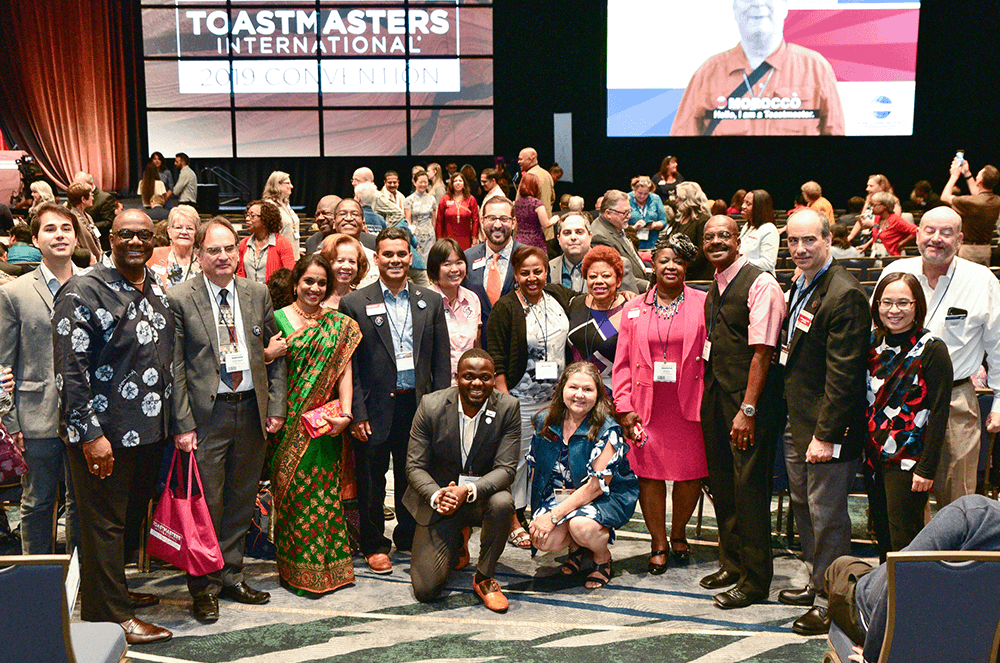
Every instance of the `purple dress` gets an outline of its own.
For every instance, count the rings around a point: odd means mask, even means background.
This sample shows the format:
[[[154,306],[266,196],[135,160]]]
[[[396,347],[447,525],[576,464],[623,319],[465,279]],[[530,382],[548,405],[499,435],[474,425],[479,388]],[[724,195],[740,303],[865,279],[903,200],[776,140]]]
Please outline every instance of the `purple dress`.
[[[539,199],[528,196],[517,199],[514,204],[514,213],[517,223],[517,227],[515,235],[515,240],[520,243],[546,249],[547,245],[536,210],[544,204]]]

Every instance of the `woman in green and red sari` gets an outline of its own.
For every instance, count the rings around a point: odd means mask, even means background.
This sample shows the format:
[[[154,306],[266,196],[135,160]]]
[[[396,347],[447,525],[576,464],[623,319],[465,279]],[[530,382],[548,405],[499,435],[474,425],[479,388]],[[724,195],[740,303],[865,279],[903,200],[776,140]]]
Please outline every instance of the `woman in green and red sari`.
[[[356,322],[341,313],[320,306],[335,278],[330,264],[322,255],[314,254],[299,259],[292,273],[293,303],[275,313],[277,324],[287,346],[288,376],[288,412],[285,426],[270,439],[273,455],[271,470],[275,545],[277,549],[277,565],[282,580],[301,593],[324,594],[354,581],[352,556],[341,496],[341,479],[345,445],[342,433],[351,421],[352,391],[351,357],[362,337]],[[340,400],[343,416],[326,418],[332,428],[327,434],[311,438],[301,415],[336,399]]]

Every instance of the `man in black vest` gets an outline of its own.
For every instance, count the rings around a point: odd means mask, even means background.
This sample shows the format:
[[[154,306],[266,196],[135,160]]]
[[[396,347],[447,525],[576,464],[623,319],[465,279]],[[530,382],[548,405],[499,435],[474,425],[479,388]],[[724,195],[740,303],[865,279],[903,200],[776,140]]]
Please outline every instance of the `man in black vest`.
[[[728,215],[711,217],[704,228],[703,252],[716,269],[715,281],[706,300],[705,386],[701,414],[711,490],[719,529],[720,569],[702,579],[701,586],[712,590],[736,584],[713,599],[721,609],[741,608],[766,600],[773,573],[770,530],[770,499],[773,457],[780,415],[780,374],[768,372],[785,314],[784,297],[774,276],[750,263],[739,254],[740,243],[737,224]]]

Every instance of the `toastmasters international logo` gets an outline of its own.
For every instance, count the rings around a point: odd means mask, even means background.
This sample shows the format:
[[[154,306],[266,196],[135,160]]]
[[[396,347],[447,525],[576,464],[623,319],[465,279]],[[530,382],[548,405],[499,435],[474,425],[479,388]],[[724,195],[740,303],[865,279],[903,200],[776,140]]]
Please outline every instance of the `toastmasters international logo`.
[[[883,120],[889,117],[893,109],[893,103],[891,99],[884,95],[879,95],[872,99],[869,105],[871,116],[876,119]]]

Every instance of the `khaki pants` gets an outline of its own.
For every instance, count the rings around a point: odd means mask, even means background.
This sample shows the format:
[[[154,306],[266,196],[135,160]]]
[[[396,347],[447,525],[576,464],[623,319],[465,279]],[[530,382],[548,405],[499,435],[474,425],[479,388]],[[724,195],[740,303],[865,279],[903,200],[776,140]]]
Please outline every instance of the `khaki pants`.
[[[938,508],[942,508],[962,496],[975,493],[980,446],[981,430],[980,410],[974,387],[969,379],[954,388],[952,392],[949,417],[945,441],[942,447],[933,488],[937,498]]]
[[[988,267],[990,266],[992,247],[989,245],[973,245],[963,244],[959,250],[959,257],[981,264]]]

